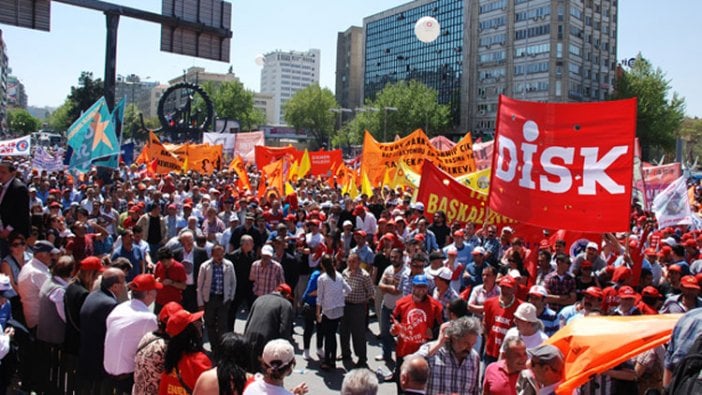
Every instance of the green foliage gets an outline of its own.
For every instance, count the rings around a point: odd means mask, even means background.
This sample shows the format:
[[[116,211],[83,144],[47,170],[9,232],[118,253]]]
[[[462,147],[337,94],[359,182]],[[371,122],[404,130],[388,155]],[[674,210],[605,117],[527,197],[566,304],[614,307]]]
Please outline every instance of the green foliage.
[[[66,99],[63,104],[56,109],[49,115],[47,119],[47,123],[51,129],[56,131],[60,133],[64,132],[71,124],[72,122],[69,117],[69,112],[72,105],[69,99]]]
[[[102,79],[93,79],[93,73],[83,71],[78,80],[78,85],[71,87],[71,91],[62,105],[49,115],[47,122],[50,127],[60,133],[64,132],[78,117],[98,100],[104,93]]]
[[[420,82],[412,80],[388,84],[377,96],[375,100],[366,102],[366,111],[357,113],[355,119],[348,123],[337,135],[333,141],[342,147],[345,141],[350,144],[361,144],[365,129],[369,131],[377,140],[382,141],[392,140],[396,134],[403,137],[417,129],[423,129],[430,136],[439,135],[451,129],[452,120],[449,107],[438,103],[438,95],[436,91]],[[397,111],[385,110],[386,107],[396,108]],[[386,113],[387,115],[387,133],[386,130]]]
[[[680,128],[684,116],[685,105],[684,99],[674,92],[670,95],[670,81],[666,79],[665,74],[660,68],[654,69],[651,63],[639,53],[632,68],[628,70],[622,70],[615,81],[612,99],[621,99],[637,97],[638,101],[637,112],[637,133],[642,149],[642,155],[645,161],[664,153],[674,152],[676,133]]]
[[[32,133],[38,130],[41,125],[41,122],[30,114],[27,110],[19,108],[14,109],[9,109],[7,112],[9,129],[13,132],[20,132],[24,135]]]
[[[316,142],[318,147],[327,142],[333,131],[338,117],[336,113],[330,111],[331,109],[338,108],[334,95],[328,88],[322,88],[317,84],[313,84],[302,90],[297,92],[286,104],[284,109],[285,119],[288,124],[299,130],[304,129]]]
[[[137,136],[141,127],[141,123],[138,106],[133,103],[131,103],[126,106],[123,119],[122,126],[122,133],[123,139],[133,138]]]
[[[259,110],[254,108],[254,92],[245,89],[242,83],[238,81],[229,81],[219,84],[214,84],[210,82],[203,84],[203,88],[212,100],[216,115],[221,118],[226,118],[239,121],[242,131],[248,131],[256,127],[265,123],[265,115]],[[204,102],[197,100],[194,104],[195,108],[204,108]]]

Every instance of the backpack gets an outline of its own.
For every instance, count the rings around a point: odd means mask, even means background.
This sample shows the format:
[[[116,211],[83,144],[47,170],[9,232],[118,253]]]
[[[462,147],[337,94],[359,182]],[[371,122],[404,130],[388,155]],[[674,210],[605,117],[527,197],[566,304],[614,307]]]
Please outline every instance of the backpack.
[[[702,394],[702,333],[696,339],[686,356],[678,364],[673,372],[672,379],[666,393],[670,395],[685,394]]]

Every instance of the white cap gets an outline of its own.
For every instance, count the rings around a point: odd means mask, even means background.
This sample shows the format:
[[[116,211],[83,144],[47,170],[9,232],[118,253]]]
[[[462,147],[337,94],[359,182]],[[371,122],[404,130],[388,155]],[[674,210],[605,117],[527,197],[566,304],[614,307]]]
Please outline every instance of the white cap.
[[[421,202],[416,202],[413,208],[417,210],[424,211],[425,207],[423,203]]]
[[[438,269],[437,274],[434,276],[448,281],[452,280],[453,274],[452,270],[447,267],[440,267],[442,268]]]
[[[513,269],[508,272],[508,275],[515,279],[521,278],[522,276],[518,269]]]
[[[590,241],[589,243],[588,241],[586,248],[592,248],[596,250],[598,249],[598,244],[594,242]]]
[[[294,360],[295,356],[293,347],[288,340],[282,339],[275,339],[268,342],[265,346],[262,355],[262,361],[267,365],[273,367],[279,367],[288,364]]]
[[[548,296],[548,293],[544,286],[539,285],[535,285],[530,288],[530,289],[528,293],[531,295],[540,295],[544,297]]]
[[[10,279],[7,275],[3,274],[0,274],[0,292],[4,291],[8,291],[12,289],[10,281]]]
[[[351,221],[347,220],[343,222],[343,227],[349,226],[353,227],[353,223]]]
[[[662,243],[666,244],[672,247],[673,246],[677,245],[677,244],[676,240],[672,237],[669,237],[662,240]]]
[[[513,233],[513,229],[511,227],[507,226],[506,226],[502,228],[502,233],[509,232],[509,233]]]
[[[539,321],[537,314],[537,309],[533,304],[529,303],[523,303],[519,305],[514,314],[514,317],[524,321],[535,323]]]
[[[472,254],[486,255],[486,249],[481,246],[477,246],[473,249]]]
[[[264,245],[261,250],[261,255],[263,256],[267,256],[272,257],[274,251],[272,246],[268,245]]]

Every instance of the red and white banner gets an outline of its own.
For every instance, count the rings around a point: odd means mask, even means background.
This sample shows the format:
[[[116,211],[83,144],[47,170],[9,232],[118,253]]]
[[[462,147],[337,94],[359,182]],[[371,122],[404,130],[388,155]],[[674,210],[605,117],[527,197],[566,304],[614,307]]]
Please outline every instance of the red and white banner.
[[[323,175],[327,176],[331,176],[331,170],[339,166],[343,161],[341,149],[331,150],[309,151],[309,155],[311,167],[309,174],[315,176]],[[287,155],[292,157],[292,161],[300,161],[304,153],[291,146],[283,147],[269,147],[260,145],[255,147],[255,161],[257,168],[261,169],[265,166],[282,158]]]
[[[490,140],[492,141],[477,143],[473,143],[473,153],[476,166],[477,170],[481,170],[489,168],[492,166],[492,160],[494,145],[494,140]]]
[[[660,228],[678,225],[692,225],[692,213],[689,201],[687,197],[688,191],[685,177],[680,177],[665,188],[653,201],[651,209],[655,214]]]
[[[564,228],[575,231],[592,232],[626,231],[628,227],[632,189],[634,142],[636,122],[636,99],[589,103],[544,103],[521,101],[500,95],[489,199],[489,208],[517,221],[547,228]]]
[[[26,136],[14,139],[0,141],[0,156],[20,156],[30,155],[31,147],[31,136],[28,135]]]
[[[214,145],[223,145],[223,152],[226,156],[231,157],[237,154],[241,156],[247,163],[253,163],[255,159],[255,147],[265,145],[264,131],[254,131],[256,132],[238,133],[203,133],[203,143],[208,143]]]
[[[682,170],[680,162],[657,166],[643,166],[643,175],[645,186],[645,192],[646,200],[650,206],[657,195],[665,189],[677,179],[682,176]]]

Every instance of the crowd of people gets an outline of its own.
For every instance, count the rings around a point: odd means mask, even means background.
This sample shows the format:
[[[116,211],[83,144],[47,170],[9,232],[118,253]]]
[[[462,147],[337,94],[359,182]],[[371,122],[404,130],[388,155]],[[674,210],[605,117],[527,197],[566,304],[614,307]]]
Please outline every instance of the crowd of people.
[[[412,201],[412,191],[384,187],[352,199],[329,179],[310,176],[296,182],[293,193],[285,195],[270,187],[264,194],[238,189],[234,171],[153,175],[138,167],[122,165],[107,175],[97,169],[77,179],[64,172],[36,171],[24,158],[0,161],[0,327],[0,394],[13,387],[37,393],[124,394],[304,394],[310,389],[304,384],[287,389],[284,380],[296,366],[296,353],[328,374],[343,374],[336,364],[342,361],[345,372],[342,394],[371,394],[378,389],[378,380],[394,380],[399,394],[548,394],[564,379],[564,355],[544,341],[570,322],[586,316],[688,313],[698,318],[675,332],[670,347],[659,346],[596,376],[579,390],[588,394],[636,394],[662,390],[700,331],[702,264],[702,233],[682,227],[658,229],[652,215],[633,207],[631,232],[586,241],[578,249],[545,230],[540,243],[529,243],[509,226],[451,223],[441,210],[428,217],[422,203]],[[382,354],[369,356],[367,344],[375,336],[381,342]],[[369,357],[387,366],[387,375],[369,371]],[[293,341],[294,325],[302,325],[302,345]],[[243,331],[235,331],[236,318],[247,320]],[[368,323],[378,321],[380,333],[371,333]],[[249,168],[252,181],[258,180],[255,168]]]

